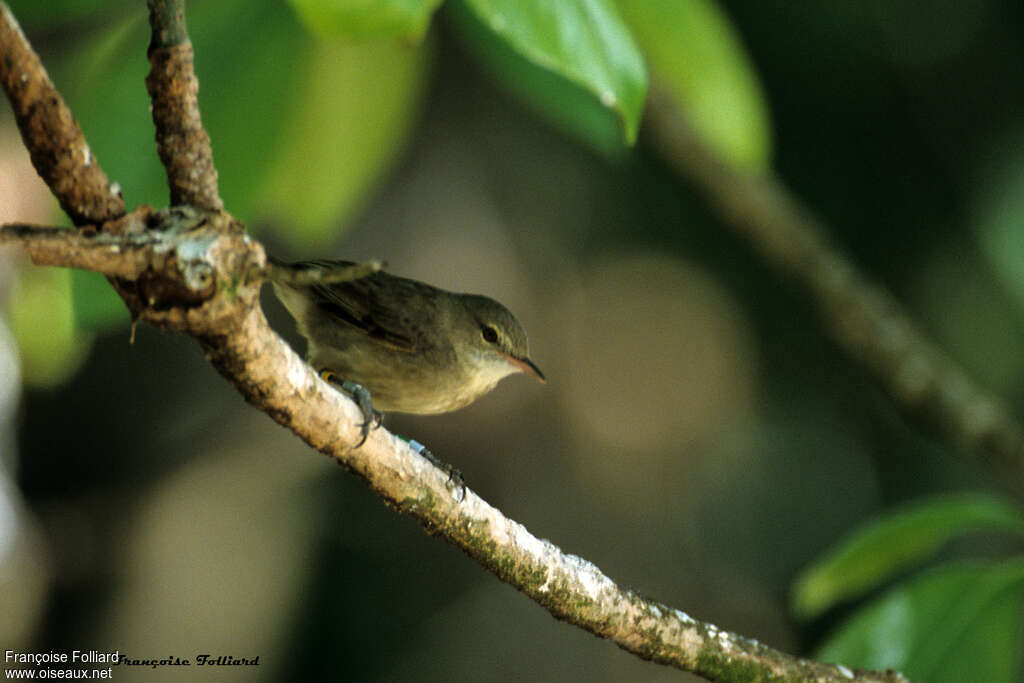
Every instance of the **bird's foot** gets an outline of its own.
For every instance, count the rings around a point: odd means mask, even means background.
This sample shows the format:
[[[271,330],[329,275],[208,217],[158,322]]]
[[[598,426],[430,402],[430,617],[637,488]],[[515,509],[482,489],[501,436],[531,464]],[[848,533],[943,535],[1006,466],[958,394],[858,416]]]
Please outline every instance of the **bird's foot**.
[[[465,500],[466,494],[466,486],[464,478],[461,471],[437,458],[426,446],[419,442],[408,438],[407,442],[411,448],[437,468],[448,474],[447,486],[451,489],[459,492],[455,497],[458,502]]]
[[[366,388],[355,382],[342,379],[329,370],[324,369],[319,372],[319,376],[325,381],[350,396],[356,403],[362,412],[363,420],[360,426],[361,438],[354,448],[359,448],[366,440],[371,429],[379,427],[382,421],[382,414],[374,409],[370,393]]]

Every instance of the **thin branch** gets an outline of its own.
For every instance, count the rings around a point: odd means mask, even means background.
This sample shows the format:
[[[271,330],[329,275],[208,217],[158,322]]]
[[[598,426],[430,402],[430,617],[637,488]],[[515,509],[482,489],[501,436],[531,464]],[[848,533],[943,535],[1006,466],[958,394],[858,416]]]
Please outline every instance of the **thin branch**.
[[[904,681],[900,674],[857,671],[787,655],[751,639],[722,630],[620,586],[585,559],[565,553],[551,542],[539,539],[468,489],[464,497],[454,495],[449,476],[412,450],[406,443],[381,428],[372,432],[364,445],[358,448],[360,414],[353,403],[323,382],[268,326],[260,310],[253,305],[231,328],[197,334],[211,362],[252,403],[318,450],[330,456],[367,481],[375,491],[398,510],[418,520],[430,532],[459,547],[487,569],[546,608],[555,617],[585,629],[641,657],[702,675],[712,680]]]
[[[184,0],[148,0],[147,4],[150,14],[151,40],[148,52],[183,45],[189,42],[185,17]]]
[[[220,216],[178,208],[150,215],[154,230],[121,238],[124,245],[145,245],[137,249],[110,249],[68,231],[7,225],[0,232],[24,243],[28,250],[41,249],[53,265],[62,265],[56,241],[67,238],[66,266],[82,263],[81,250],[91,250],[94,266],[104,273],[144,272],[149,282],[178,282],[177,290],[165,284],[161,291],[191,292],[189,296],[145,302],[132,312],[157,326],[187,333],[198,339],[211,363],[249,402],[366,481],[389,504],[420,522],[427,531],[457,546],[490,571],[540,604],[557,618],[576,625],[643,658],[689,671],[713,680],[904,681],[898,673],[858,671],[795,657],[705,622],[619,586],[593,564],[535,536],[468,489],[457,496],[449,476],[388,431],[376,428],[360,448],[362,414],[353,401],[324,382],[269,326],[258,304],[260,282],[241,282],[239,274],[259,271],[266,259],[261,245],[234,231],[209,223]],[[205,287],[190,282],[188,272],[207,272]]]
[[[197,98],[198,82],[193,69],[193,49],[188,37],[184,19],[184,0],[149,0],[151,42],[148,51],[151,70],[146,79],[146,86],[152,102],[152,115],[156,130],[157,151],[166,170],[172,205],[188,205],[208,211],[223,211],[209,137],[202,125]]]
[[[881,286],[861,272],[856,264],[828,241],[829,228],[795,197],[776,176],[747,173],[724,163],[704,145],[669,98],[654,88],[648,109],[648,124],[658,150],[682,176],[700,188],[728,226],[747,237],[763,258],[805,289],[820,309],[839,345],[868,368],[901,407],[928,421],[932,428],[971,452],[1018,492],[1024,492],[1024,429],[996,397],[977,384],[967,372],[929,340],[899,303]]]
[[[118,187],[112,185],[94,157],[77,122],[59,94],[6,4],[0,1],[0,79],[13,108],[18,127],[36,170],[47,184],[75,225],[98,224],[120,217],[126,209]]]
[[[99,232],[94,226],[84,226],[81,231],[74,231],[67,228],[18,224],[0,225],[0,243],[20,243],[35,265],[56,266],[67,266],[89,270],[113,277],[135,280],[145,271],[152,256],[151,251],[153,241],[146,233],[141,235],[149,209],[128,214],[127,218],[132,222],[136,223],[135,227],[121,226],[128,234],[118,234],[111,232]]]

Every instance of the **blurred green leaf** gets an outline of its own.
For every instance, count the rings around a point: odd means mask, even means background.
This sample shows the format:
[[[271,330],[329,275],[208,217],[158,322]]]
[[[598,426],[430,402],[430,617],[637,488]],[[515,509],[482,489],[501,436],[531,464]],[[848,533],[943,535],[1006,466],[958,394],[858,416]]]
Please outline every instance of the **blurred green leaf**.
[[[197,3],[188,5],[188,19],[200,87],[199,100],[204,124],[210,133],[219,174],[221,193],[229,210],[247,220],[263,179],[271,169],[271,157],[266,151],[279,136],[291,102],[295,71],[304,67],[308,37],[289,9],[279,3],[226,0],[215,3]],[[165,206],[169,200],[166,177],[155,150],[153,125],[144,80],[149,68],[146,56],[149,34],[145,5],[136,3],[115,25],[58,57],[49,70],[81,124],[93,153],[113,181],[119,182],[129,207],[139,204]],[[95,280],[74,276],[75,306],[86,329],[101,329],[127,319],[123,303],[115,295],[101,296]]]
[[[1021,603],[1024,596],[1024,559],[997,565],[966,563],[943,566],[894,588],[848,621],[815,654],[816,659],[869,669],[896,669],[914,680],[958,683],[962,681],[1010,682],[1017,680],[1020,654],[1022,617]]]
[[[38,0],[8,0],[8,4],[20,25],[29,30],[64,24],[84,19],[91,19],[101,13],[121,11],[130,6],[137,10],[139,3],[134,0],[47,0],[43,3]]]
[[[1024,356],[1019,349],[1023,330],[1016,302],[1009,294],[1007,289],[987,264],[983,264],[971,236],[958,229],[955,235],[939,240],[927,250],[916,266],[909,270],[903,296],[908,299],[908,306],[918,313],[926,327],[935,334],[937,342],[953,357],[958,359],[984,385],[1003,395],[1013,396],[1024,383]]]
[[[332,241],[338,233],[338,224],[361,207],[378,180],[392,164],[409,139],[423,97],[432,50],[428,41],[413,48],[393,41],[364,41],[356,43],[322,40],[313,45],[303,71],[297,78],[301,87],[287,113],[285,129],[269,155],[273,162],[258,199],[259,214],[272,216],[281,225],[283,238],[294,246],[322,246]]]
[[[689,118],[694,128],[723,159],[741,167],[757,170],[768,168],[771,154],[770,124],[767,104],[755,69],[729,19],[713,0],[616,0],[623,17],[632,31],[646,59],[653,80]]]
[[[975,229],[984,254],[1017,306],[1024,311],[1024,240],[1022,230],[1024,223],[1024,128],[1019,127],[997,137],[984,155],[984,167],[973,185],[979,191],[973,207]]]
[[[952,538],[971,531],[984,530],[1005,531],[1024,535],[1024,517],[1018,507],[988,496],[977,494],[958,494],[933,499],[913,505],[883,517],[856,531],[797,577],[793,592],[793,610],[799,616],[807,619],[818,615],[838,602],[853,597],[879,585],[899,572],[912,566],[934,553]]]
[[[563,123],[578,113],[570,105],[576,104],[579,98],[573,91],[580,88],[591,101],[614,113],[621,127],[621,137],[629,145],[635,141],[646,95],[647,76],[642,58],[628,30],[619,17],[612,2],[604,0],[581,0],[553,3],[542,0],[460,0],[456,3],[456,14],[470,13],[484,30],[487,41],[500,44],[529,63],[557,77],[543,88],[525,89],[513,80],[507,83],[530,97],[543,112],[556,115]],[[502,64],[500,53],[474,40],[483,57],[503,76],[508,64]],[[549,86],[560,80],[575,87],[565,87],[564,100]]]
[[[287,7],[272,1],[223,0],[215,3],[197,3],[188,5],[189,33],[195,49],[195,66],[200,85],[199,102],[204,123],[211,136],[215,160],[219,172],[221,193],[229,210],[245,220],[272,161],[266,151],[278,137],[293,96],[295,74],[304,68],[309,37]],[[150,35],[144,5],[86,45],[82,52],[66,53],[54,67],[55,79],[79,120],[94,154],[112,179],[120,183],[128,206],[143,203],[160,206],[168,204],[167,179],[155,151],[153,126],[143,80],[150,69],[145,53]]]
[[[119,183],[129,206],[135,203],[167,204],[166,179],[154,148],[152,120],[148,110],[149,102],[143,82],[149,66],[144,56],[148,40],[145,6],[130,9],[106,30],[59,54],[48,67],[56,84],[81,125],[93,154],[112,180]]]
[[[221,194],[228,210],[243,220],[250,221],[260,197],[260,186],[276,163],[272,152],[280,140],[291,112],[296,106],[304,76],[309,68],[311,38],[286,4],[272,0],[220,0],[216,2],[189,4],[189,27],[195,51],[196,72],[200,83],[199,100],[203,121],[210,135],[214,158],[218,171]]]
[[[221,194],[229,211],[244,220],[270,215],[283,221],[286,239],[298,244],[325,243],[337,234],[339,221],[356,209],[406,141],[423,91],[428,60],[425,45],[414,48],[391,42],[366,41],[354,44],[312,39],[286,4],[274,1],[223,0],[189,5],[188,19],[200,87],[199,100],[203,121],[211,138]],[[96,157],[114,181],[119,181],[129,206],[140,202],[162,207],[169,201],[165,174],[156,154],[144,80],[149,67],[146,58],[148,30],[144,6],[87,45],[83,54],[70,54],[57,66],[58,85],[66,84],[70,106],[77,114]]]
[[[73,307],[76,324],[84,331],[93,332],[101,332],[126,325],[130,322],[130,315],[124,303],[111,286],[105,277],[95,272],[71,269],[71,283]]]
[[[225,0],[214,3],[190,3],[187,16],[200,86],[199,100],[204,124],[210,134],[222,197],[230,211],[248,222],[258,213],[282,218],[287,237],[298,243],[329,241],[337,231],[339,219],[355,210],[406,140],[423,87],[426,68],[425,47],[414,49],[393,43],[345,45],[312,39],[286,4],[274,1]],[[55,58],[50,70],[84,129],[92,151],[112,179],[120,184],[128,205],[167,205],[167,179],[155,151],[153,127],[144,80],[149,68],[146,54],[149,32],[144,4],[136,3],[109,28]],[[102,295],[96,280],[75,276],[75,305],[83,327],[97,330],[127,319],[122,302],[112,293]]]
[[[420,40],[426,31],[433,13],[440,4],[442,0],[289,0],[307,26],[316,33],[327,36],[344,36],[356,38],[376,38],[397,37]]]
[[[71,269],[31,267],[23,271],[15,282],[9,301],[8,316],[11,329],[19,346],[25,383],[30,386],[49,387],[60,384],[73,374],[87,357],[92,343],[92,336],[81,332],[76,324],[71,295]]]

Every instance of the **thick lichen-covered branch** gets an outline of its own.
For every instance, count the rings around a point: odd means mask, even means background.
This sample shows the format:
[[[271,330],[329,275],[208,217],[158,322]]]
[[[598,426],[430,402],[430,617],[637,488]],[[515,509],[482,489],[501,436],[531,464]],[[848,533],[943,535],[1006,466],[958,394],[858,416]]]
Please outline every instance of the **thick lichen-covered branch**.
[[[0,3],[0,80],[13,108],[17,124],[36,170],[50,188],[65,212],[75,225],[100,224],[123,215],[126,209],[117,185],[112,185],[94,157],[75,118],[54,86],[36,54],[29,44],[6,4]]]
[[[797,284],[818,307],[838,344],[864,365],[905,411],[928,422],[935,431],[978,457],[1017,492],[1024,492],[1024,429],[997,397],[987,391],[927,337],[895,299],[828,240],[829,230],[775,175],[749,173],[722,162],[692,131],[684,114],[654,88],[647,121],[655,148],[684,178],[700,189],[728,226],[747,238],[764,260]]]

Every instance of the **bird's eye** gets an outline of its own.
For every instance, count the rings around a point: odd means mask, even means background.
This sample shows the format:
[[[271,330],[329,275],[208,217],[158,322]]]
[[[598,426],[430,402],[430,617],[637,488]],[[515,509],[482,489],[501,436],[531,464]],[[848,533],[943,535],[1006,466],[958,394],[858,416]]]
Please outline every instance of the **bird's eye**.
[[[496,343],[499,336],[497,330],[493,326],[489,325],[485,325],[481,327],[481,333],[484,340],[489,343]]]

